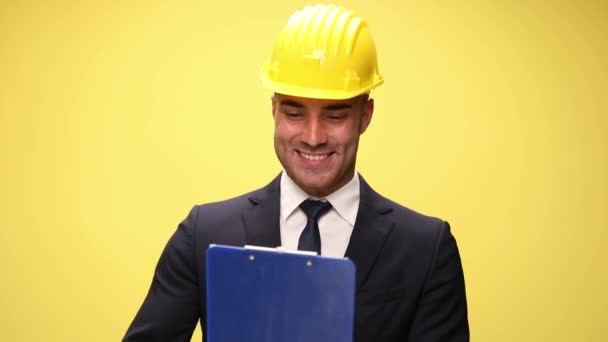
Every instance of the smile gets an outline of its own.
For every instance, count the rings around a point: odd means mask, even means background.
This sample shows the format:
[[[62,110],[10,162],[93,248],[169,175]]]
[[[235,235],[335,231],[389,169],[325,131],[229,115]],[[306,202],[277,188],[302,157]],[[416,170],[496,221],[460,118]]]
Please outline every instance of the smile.
[[[305,159],[312,161],[320,161],[325,159],[329,157],[330,155],[330,153],[322,154],[309,154],[298,151],[299,155],[303,157]]]

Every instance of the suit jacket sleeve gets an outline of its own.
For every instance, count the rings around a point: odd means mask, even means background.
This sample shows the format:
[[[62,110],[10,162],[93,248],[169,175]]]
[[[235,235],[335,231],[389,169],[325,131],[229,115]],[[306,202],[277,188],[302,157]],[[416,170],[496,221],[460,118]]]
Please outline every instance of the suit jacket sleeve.
[[[177,230],[171,238],[165,248],[156,267],[152,283],[144,302],[127,332],[123,340],[128,342],[143,341],[190,341],[197,322],[201,315],[199,303],[201,293],[199,288],[195,258],[195,241],[193,237],[197,220],[197,207],[195,207],[184,221],[179,225]]]
[[[469,332],[467,314],[467,308],[463,270],[456,242],[447,223],[443,221],[443,227],[439,231],[433,259],[424,287],[422,296],[417,306],[408,341],[415,342],[460,342],[469,341]]]

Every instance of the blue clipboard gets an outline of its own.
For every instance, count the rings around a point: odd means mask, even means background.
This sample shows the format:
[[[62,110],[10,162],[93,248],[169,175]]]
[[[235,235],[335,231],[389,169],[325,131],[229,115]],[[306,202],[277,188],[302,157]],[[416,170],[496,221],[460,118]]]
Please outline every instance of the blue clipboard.
[[[355,264],[347,258],[332,258],[298,253],[298,254],[267,248],[257,249],[213,245],[208,248],[206,260],[207,330],[206,341],[214,342],[352,342],[353,330],[355,285]]]

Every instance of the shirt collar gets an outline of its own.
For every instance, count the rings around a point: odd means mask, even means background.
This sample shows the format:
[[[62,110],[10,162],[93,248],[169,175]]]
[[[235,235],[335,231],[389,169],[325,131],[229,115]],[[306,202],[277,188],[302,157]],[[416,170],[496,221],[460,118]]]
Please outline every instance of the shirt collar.
[[[327,200],[342,218],[354,226],[359,205],[360,185],[358,173],[354,172],[353,178],[345,185],[336,191],[321,199]],[[287,175],[286,171],[283,171],[281,177],[281,184],[280,188],[281,196],[280,200],[281,206],[281,212],[282,220],[286,220],[299,206],[305,200],[309,198],[318,200],[320,199],[310,196],[304,191]]]

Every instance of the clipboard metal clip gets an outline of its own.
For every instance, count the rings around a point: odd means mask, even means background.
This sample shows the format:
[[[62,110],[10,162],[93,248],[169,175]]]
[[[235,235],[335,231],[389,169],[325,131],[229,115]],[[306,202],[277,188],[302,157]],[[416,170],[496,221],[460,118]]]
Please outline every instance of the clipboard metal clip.
[[[282,246],[279,246],[275,248],[269,247],[258,246],[250,245],[245,245],[244,248],[247,249],[265,251],[281,253],[288,253],[304,255],[312,256],[316,256],[319,254],[316,252],[312,251],[308,251],[294,250],[288,249]]]

